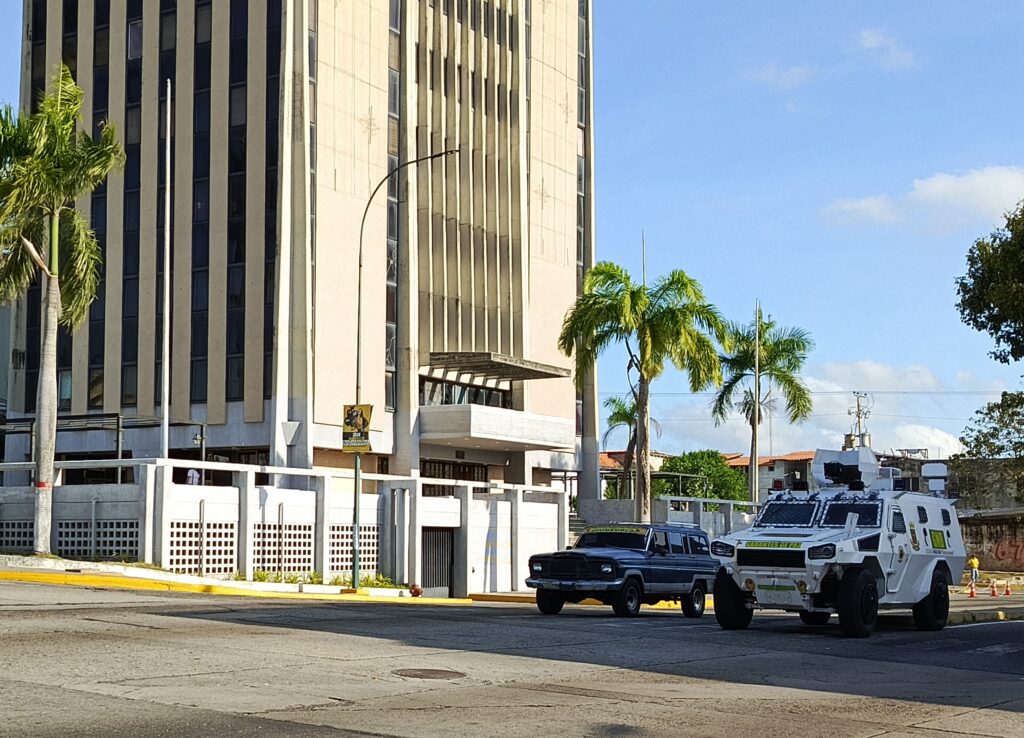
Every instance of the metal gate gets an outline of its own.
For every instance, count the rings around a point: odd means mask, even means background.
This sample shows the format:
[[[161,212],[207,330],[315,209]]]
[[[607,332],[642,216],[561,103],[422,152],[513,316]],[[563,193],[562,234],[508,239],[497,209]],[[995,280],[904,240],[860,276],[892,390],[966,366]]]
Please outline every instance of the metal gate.
[[[448,528],[424,527],[422,531],[422,573],[421,584],[424,596],[451,597],[452,593],[455,529]]]

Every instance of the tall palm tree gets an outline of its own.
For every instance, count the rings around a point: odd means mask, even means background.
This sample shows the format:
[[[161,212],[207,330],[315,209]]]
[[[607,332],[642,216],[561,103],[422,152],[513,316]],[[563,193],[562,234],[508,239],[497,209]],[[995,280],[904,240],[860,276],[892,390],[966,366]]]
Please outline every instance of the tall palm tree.
[[[749,468],[752,498],[756,496],[757,463],[754,446],[754,433],[766,414],[774,413],[779,399],[784,400],[786,415],[790,422],[799,422],[809,417],[813,405],[809,390],[798,376],[814,343],[809,334],[804,329],[779,327],[770,317],[766,321],[759,306],[754,320],[747,324],[729,323],[732,350],[720,357],[725,373],[725,380],[712,401],[712,414],[717,424],[723,422],[734,409],[743,414],[751,428],[751,457]],[[756,404],[754,388],[755,382],[759,388],[760,401]],[[760,349],[755,362],[755,345]]]
[[[9,302],[22,296],[38,274],[43,284],[40,360],[36,405],[36,441],[34,450],[36,498],[34,544],[35,552],[49,553],[57,408],[56,350],[58,323],[73,329],[81,324],[97,291],[102,253],[93,233],[74,205],[75,199],[94,190],[125,157],[113,126],[104,123],[97,140],[79,128],[83,94],[66,67],[61,65],[53,80],[49,94],[42,95],[37,113],[17,116],[9,105],[0,110],[0,301]]]
[[[612,262],[599,262],[584,277],[583,291],[565,317],[559,339],[559,348],[567,356],[575,356],[575,380],[580,388],[599,354],[607,347],[622,342],[630,355],[630,370],[637,373],[636,385],[632,385],[637,409],[636,442],[639,449],[636,519],[646,522],[650,520],[650,442],[648,431],[650,416],[650,383],[663,373],[666,360],[687,373],[693,392],[721,382],[721,369],[714,341],[727,342],[726,325],[716,308],[706,302],[701,285],[681,270],[673,270],[651,285],[634,283],[624,269]]]
[[[636,431],[637,411],[635,399],[628,400],[619,396],[612,396],[605,399],[604,406],[611,411],[606,420],[606,429],[602,439],[602,445],[606,447],[609,435],[615,430],[622,428],[626,428],[628,432],[628,440],[623,461],[623,467],[620,477],[618,493],[620,498],[624,497],[628,488],[627,485],[632,478],[632,467],[635,455],[636,445]],[[659,438],[662,431],[660,424],[656,419],[651,418],[651,424]]]

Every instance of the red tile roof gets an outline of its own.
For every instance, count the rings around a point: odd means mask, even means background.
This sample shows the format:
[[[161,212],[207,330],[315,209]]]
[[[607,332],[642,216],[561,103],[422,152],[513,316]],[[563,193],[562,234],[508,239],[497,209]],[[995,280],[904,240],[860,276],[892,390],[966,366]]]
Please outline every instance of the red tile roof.
[[[781,461],[804,462],[810,462],[814,456],[814,451],[798,451],[782,455],[764,456],[759,456],[758,461],[758,466],[764,466]],[[726,460],[727,465],[734,468],[745,468],[749,466],[749,455],[733,454],[723,454]]]

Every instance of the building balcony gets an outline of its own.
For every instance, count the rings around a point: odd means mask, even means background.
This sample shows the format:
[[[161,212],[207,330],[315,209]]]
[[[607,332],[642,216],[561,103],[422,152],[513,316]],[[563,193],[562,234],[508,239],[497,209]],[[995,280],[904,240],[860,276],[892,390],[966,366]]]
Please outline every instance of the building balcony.
[[[420,439],[422,443],[467,448],[475,448],[500,451],[515,451],[573,449],[575,444],[575,427],[572,419],[480,405],[464,404],[424,406],[419,407]]]

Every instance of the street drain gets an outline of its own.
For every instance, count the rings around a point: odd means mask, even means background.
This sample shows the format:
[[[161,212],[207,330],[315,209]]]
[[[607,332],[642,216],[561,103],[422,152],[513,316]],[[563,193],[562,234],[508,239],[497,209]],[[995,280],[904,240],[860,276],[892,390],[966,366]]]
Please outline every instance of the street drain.
[[[440,680],[451,679],[457,679],[465,677],[465,674],[457,671],[441,669],[402,669],[391,672],[395,675],[402,677],[421,679],[436,679]]]

